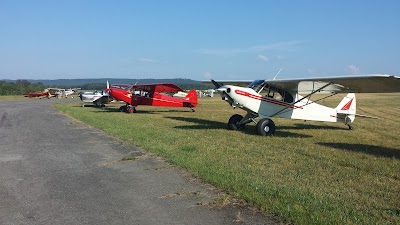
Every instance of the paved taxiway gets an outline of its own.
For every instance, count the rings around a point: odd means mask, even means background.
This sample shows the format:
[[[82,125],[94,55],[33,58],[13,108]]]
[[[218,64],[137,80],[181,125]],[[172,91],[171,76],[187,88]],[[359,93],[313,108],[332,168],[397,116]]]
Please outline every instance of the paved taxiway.
[[[106,135],[100,131],[73,120],[52,107],[50,103],[76,100],[46,100],[0,101],[0,224],[121,224],[208,224],[276,224],[276,221],[244,207],[233,204],[211,208],[207,204],[218,199],[217,191],[187,175],[181,170],[145,152]],[[126,155],[137,156],[138,160],[120,161]]]

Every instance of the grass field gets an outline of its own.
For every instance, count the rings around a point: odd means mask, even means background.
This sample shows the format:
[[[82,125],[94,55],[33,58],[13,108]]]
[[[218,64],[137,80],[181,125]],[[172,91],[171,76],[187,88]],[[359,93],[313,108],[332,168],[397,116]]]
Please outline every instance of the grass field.
[[[218,97],[200,99],[199,104],[194,113],[188,109],[174,108],[138,107],[138,113],[130,114],[117,112],[118,104],[111,104],[103,109],[91,107],[82,108],[80,103],[57,104],[55,107],[77,119],[100,129],[111,135],[161,156],[207,182],[225,190],[234,198],[241,199],[281,218],[283,222],[298,224],[400,224],[400,116],[400,93],[393,94],[357,94],[358,113],[381,117],[379,120],[362,118],[357,118],[351,131],[344,124],[334,123],[308,122],[284,119],[274,119],[277,129],[276,135],[272,137],[263,137],[256,135],[254,124],[249,124],[244,131],[226,131],[226,124],[230,116],[237,113],[244,115],[244,111],[232,108]],[[325,105],[336,106],[344,95],[338,95],[323,101]]]

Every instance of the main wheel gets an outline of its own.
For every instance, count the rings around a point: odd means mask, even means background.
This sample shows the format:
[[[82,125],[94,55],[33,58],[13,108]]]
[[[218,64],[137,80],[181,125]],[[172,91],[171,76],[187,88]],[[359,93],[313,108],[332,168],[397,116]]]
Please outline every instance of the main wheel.
[[[241,130],[245,129],[245,124],[241,124],[241,125],[238,124],[243,118],[244,117],[238,114],[236,114],[232,116],[231,117],[228,122],[228,129],[231,130]]]
[[[127,107],[125,104],[123,107],[122,105],[119,109],[120,112],[126,112],[127,111]]]
[[[129,106],[128,105],[127,112],[130,113],[136,113],[136,111],[135,107]]]
[[[274,122],[270,119],[266,118],[262,119],[257,123],[257,133],[262,136],[273,136],[275,133],[275,126]]]

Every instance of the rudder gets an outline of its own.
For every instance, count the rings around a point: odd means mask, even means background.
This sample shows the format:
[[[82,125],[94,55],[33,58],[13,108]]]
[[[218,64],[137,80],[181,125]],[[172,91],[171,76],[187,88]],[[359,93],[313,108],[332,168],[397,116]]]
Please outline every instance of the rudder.
[[[188,102],[192,106],[188,106],[192,108],[197,106],[198,99],[196,90],[190,90],[188,94],[185,96],[184,101]]]
[[[336,108],[337,113],[340,114],[345,114],[346,116],[346,120],[351,120],[349,121],[345,121],[346,124],[353,122],[355,118],[356,112],[356,98],[354,93],[348,93],[343,99]]]

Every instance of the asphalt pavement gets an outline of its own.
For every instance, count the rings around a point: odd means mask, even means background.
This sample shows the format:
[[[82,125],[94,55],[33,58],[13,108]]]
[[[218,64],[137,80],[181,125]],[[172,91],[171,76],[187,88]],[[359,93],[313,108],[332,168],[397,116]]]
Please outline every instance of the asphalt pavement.
[[[68,117],[51,106],[54,102],[78,101],[74,99],[52,99],[16,101],[0,101],[0,225],[47,224],[80,224],[107,225],[116,224],[120,225],[131,224],[145,225],[170,224],[208,224],[278,224],[276,219],[264,215],[243,204],[217,204],[224,195],[213,187],[192,177],[184,171],[145,151],[111,137],[96,129]],[[133,160],[120,160],[129,155]]]

